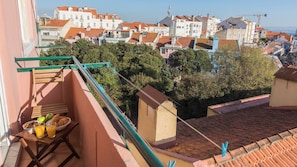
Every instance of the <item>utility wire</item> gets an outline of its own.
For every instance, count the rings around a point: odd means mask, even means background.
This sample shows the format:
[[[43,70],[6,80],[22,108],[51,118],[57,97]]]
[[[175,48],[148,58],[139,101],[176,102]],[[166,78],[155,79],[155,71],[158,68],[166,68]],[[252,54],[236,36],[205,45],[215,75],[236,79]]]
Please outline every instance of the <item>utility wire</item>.
[[[130,84],[139,91],[146,95],[148,97],[156,103],[161,106],[166,110],[176,117],[177,117],[177,119],[181,121],[186,125],[196,132],[197,133],[199,134],[207,140],[213,144],[217,147],[222,150],[222,147],[221,147],[216,143],[201,132],[188,123],[180,117],[179,116],[175,114],[166,107],[165,106],[161,104],[156,100],[145,92],[139,88],[129,80],[119,73],[117,72],[115,73],[123,79]]]

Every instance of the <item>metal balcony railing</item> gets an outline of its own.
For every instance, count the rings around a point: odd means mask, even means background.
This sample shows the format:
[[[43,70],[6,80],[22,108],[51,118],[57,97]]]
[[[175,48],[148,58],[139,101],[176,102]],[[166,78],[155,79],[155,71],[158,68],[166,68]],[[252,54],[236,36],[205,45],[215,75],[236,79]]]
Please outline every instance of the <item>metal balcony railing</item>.
[[[87,64],[82,64],[78,61],[76,57],[72,56],[51,56],[49,57],[44,57],[22,58],[15,58],[15,62],[24,61],[32,61],[39,60],[37,61],[48,60],[73,60],[74,64],[66,65],[61,65],[47,66],[35,67],[41,69],[45,69],[62,68],[60,67],[69,68],[74,68],[78,69],[85,78],[90,85],[101,99],[107,107],[109,111],[123,131],[127,135],[143,157],[150,166],[159,167],[163,167],[164,165],[158,158],[148,144],[143,140],[123,114],[117,106],[113,102],[110,98],[105,92],[103,87],[99,84],[96,81],[92,76],[87,69],[90,68],[101,67],[105,66],[110,67],[110,62],[97,63]],[[17,71],[20,72],[31,71],[33,68],[18,68]]]

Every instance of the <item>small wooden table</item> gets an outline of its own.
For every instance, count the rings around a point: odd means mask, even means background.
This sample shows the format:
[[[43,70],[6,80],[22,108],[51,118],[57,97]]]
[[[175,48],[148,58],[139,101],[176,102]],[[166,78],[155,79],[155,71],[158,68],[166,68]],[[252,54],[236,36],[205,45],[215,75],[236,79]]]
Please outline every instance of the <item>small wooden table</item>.
[[[32,166],[36,163],[33,159],[40,161],[50,154],[51,153],[63,142],[65,142],[68,147],[71,151],[72,153],[58,166],[63,166],[70,160],[75,156],[75,157],[79,159],[80,157],[76,151],[73,147],[68,138],[69,135],[73,130],[80,123],[73,121],[66,127],[66,128],[60,131],[57,131],[55,138],[48,138],[47,136],[42,138],[37,138],[34,134],[30,134],[29,132],[24,130],[16,135],[18,137],[22,138],[26,140],[35,142],[36,144],[37,152],[32,159],[32,160],[28,166]],[[42,147],[40,150],[38,149],[41,145]],[[50,148],[49,152],[47,150]],[[32,152],[30,149],[29,151]],[[52,146],[51,148],[49,147]]]

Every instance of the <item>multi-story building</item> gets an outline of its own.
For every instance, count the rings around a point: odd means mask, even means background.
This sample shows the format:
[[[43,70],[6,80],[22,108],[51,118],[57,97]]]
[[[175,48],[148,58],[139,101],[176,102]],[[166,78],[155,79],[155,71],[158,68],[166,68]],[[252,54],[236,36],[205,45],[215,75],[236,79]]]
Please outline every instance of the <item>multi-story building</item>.
[[[96,9],[84,7],[83,7],[82,7],[60,6],[55,9],[54,14],[54,18],[56,19],[65,20],[69,19],[73,21],[76,26],[79,27],[88,28],[86,27],[95,28],[101,28],[109,30],[115,30],[123,21],[118,15],[114,14],[98,14],[96,10]]]
[[[213,37],[217,31],[217,24],[221,22],[221,20],[213,16],[210,16],[208,13],[207,16],[197,16],[196,18],[200,21],[202,22],[202,37],[206,38],[211,37]]]
[[[168,36],[169,34],[169,27],[163,24],[158,23],[156,24],[147,24],[147,28],[148,32],[154,32],[158,33],[157,32],[161,33],[162,36]]]
[[[199,21],[196,17],[192,16],[191,17],[185,16],[175,16],[169,15],[159,22],[161,24],[163,24],[169,27],[169,35],[171,36],[190,37],[201,37],[202,31],[202,22]]]
[[[39,19],[40,26],[41,44],[42,46],[46,46],[53,42],[61,37],[64,37],[71,27],[75,27],[75,26],[71,20],[63,20],[49,19],[44,17]]]
[[[238,40],[240,45],[251,45],[254,43],[254,39],[255,27],[256,23],[248,20],[244,20],[244,17],[236,18],[231,17],[227,19],[218,24],[218,27],[219,29],[215,36],[221,39]]]

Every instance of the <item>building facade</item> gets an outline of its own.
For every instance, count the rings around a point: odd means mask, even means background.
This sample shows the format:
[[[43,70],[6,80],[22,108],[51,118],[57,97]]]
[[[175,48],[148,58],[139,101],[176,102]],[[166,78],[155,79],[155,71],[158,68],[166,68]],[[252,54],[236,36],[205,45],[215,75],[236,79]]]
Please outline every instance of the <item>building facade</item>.
[[[24,86],[24,82],[30,83],[30,80],[23,79],[22,75],[17,73],[16,68],[20,67],[26,67],[26,65],[33,66],[37,64],[37,62],[15,63],[14,58],[35,57],[38,53],[36,47],[38,43],[36,23],[36,5],[34,0],[30,1],[18,0],[13,1],[0,1],[0,29],[1,33],[0,46],[1,53],[0,58],[0,127],[0,166],[5,166],[4,161],[7,156],[8,150],[11,145],[12,134],[16,133],[18,129],[18,121],[21,116],[20,111],[20,106],[26,106],[27,99],[22,98],[21,94],[28,91]]]
[[[196,17],[192,16],[191,17],[185,16],[175,16],[169,15],[159,22],[161,24],[163,24],[169,27],[169,36],[191,37],[201,37],[202,31],[202,22],[199,21]]]
[[[197,16],[196,18],[200,21],[202,22],[202,37],[206,38],[211,37],[213,37],[217,31],[217,23],[218,25],[221,21],[221,20],[213,16],[210,16],[209,14],[206,16]]]
[[[221,39],[238,40],[240,45],[250,45],[254,43],[255,29],[256,23],[248,20],[246,20],[242,17],[238,18],[236,18],[231,17],[227,19],[218,24],[218,32],[214,35],[217,37]]]
[[[66,20],[71,19],[76,26],[77,27],[88,28],[86,27],[93,28],[101,28],[109,30],[115,30],[123,21],[118,15],[114,14],[98,14],[96,10],[96,9],[85,7],[78,7],[64,6],[60,6],[55,9],[54,13],[54,17],[55,19]]]
[[[50,44],[50,43],[54,43],[54,41],[59,39],[61,37],[63,38],[69,30],[71,27],[75,27],[75,26],[71,20],[58,20],[52,19],[42,18],[39,20],[40,26],[41,44],[42,46],[46,46]]]

